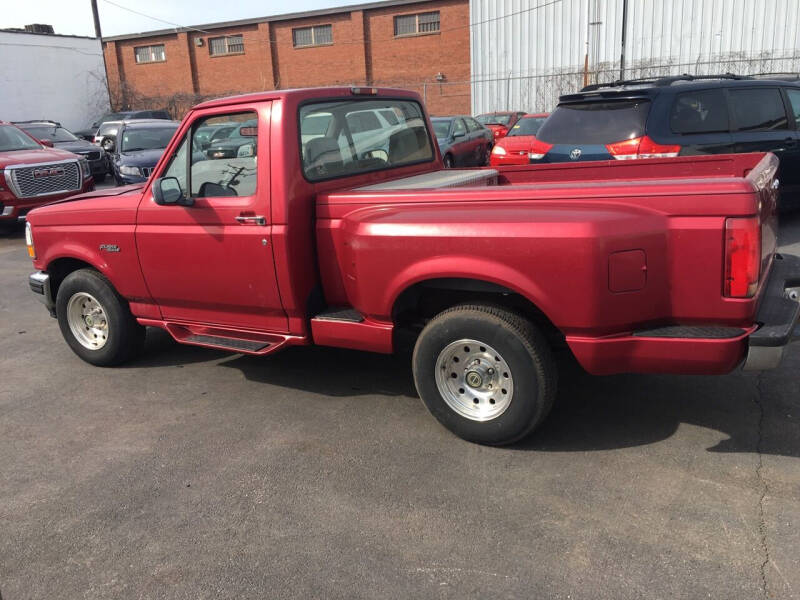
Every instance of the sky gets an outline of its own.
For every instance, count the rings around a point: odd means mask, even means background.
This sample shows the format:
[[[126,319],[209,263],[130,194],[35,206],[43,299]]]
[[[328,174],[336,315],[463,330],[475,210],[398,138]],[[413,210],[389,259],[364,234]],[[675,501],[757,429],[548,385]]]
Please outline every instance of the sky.
[[[163,29],[177,26],[187,26],[319,9],[361,3],[370,0],[294,0],[290,2],[272,0],[97,0],[103,37]],[[0,12],[0,28],[19,27],[33,23],[52,24],[57,34],[94,36],[94,30],[90,0],[9,0]]]

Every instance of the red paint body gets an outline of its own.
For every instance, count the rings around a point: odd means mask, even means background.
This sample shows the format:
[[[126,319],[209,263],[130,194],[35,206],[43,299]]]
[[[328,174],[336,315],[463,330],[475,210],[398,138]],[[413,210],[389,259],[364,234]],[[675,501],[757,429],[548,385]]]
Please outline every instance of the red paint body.
[[[158,177],[192,122],[211,113],[245,109],[259,113],[258,194],[248,198],[198,198],[192,207],[155,205],[149,183],[40,207],[30,215],[37,254],[35,267],[48,271],[58,259],[74,258],[93,266],[108,277],[143,324],[165,328],[179,341],[196,332],[272,342],[265,354],[287,345],[313,343],[381,352],[392,352],[395,302],[411,285],[441,278],[461,278],[500,285],[528,300],[559,330],[577,359],[590,373],[643,372],[724,373],[740,363],[775,249],[775,193],[770,186],[777,162],[773,155],[751,154],[500,167],[496,186],[359,191],[365,185],[443,169],[439,154],[431,162],[310,184],[301,175],[297,113],[299,103],[312,98],[352,97],[348,87],[268,92],[204,103],[189,112],[149,181]],[[762,259],[759,288],[752,299],[723,297],[725,218],[752,216],[761,218]],[[736,338],[707,340],[632,337],[633,331],[671,324],[739,326],[748,332]],[[324,321],[309,313],[310,300],[321,296],[327,305],[352,307],[365,317],[362,322]],[[241,213],[266,215],[266,227],[241,225],[234,218]],[[412,92],[381,90],[377,93],[419,100]],[[99,244],[119,244],[120,253],[99,252]]]

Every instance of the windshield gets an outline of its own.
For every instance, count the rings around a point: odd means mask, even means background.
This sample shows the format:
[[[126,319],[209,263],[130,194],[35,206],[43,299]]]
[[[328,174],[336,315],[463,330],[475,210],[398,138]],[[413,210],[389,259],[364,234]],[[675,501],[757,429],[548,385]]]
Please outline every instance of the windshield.
[[[159,149],[165,149],[177,129],[177,125],[169,127],[154,127],[131,129],[125,129],[120,146],[120,152],[130,152],[142,150]]]
[[[559,105],[543,125],[537,135],[538,139],[553,144],[605,144],[640,137],[644,135],[647,116],[650,108],[650,101],[646,99],[582,102]]]
[[[304,105],[299,112],[301,155],[305,176],[311,181],[340,177],[434,160],[434,154],[421,105],[414,101],[387,99],[360,99],[317,102]],[[387,118],[385,111],[390,111],[394,119]]]
[[[447,138],[449,133],[450,125],[451,122],[448,120],[444,121],[438,120],[433,120],[432,122],[436,138]]]
[[[26,127],[23,129],[39,140],[48,140],[52,142],[67,142],[76,141],[79,139],[70,132],[62,127],[52,126],[39,126],[35,127]]]
[[[507,125],[511,119],[511,115],[507,114],[493,114],[486,114],[478,115],[476,118],[479,122],[485,125],[488,124],[496,124]]]
[[[535,136],[545,121],[547,117],[536,117],[534,118],[522,118],[513,126],[507,135],[508,137],[517,136]]]
[[[13,126],[0,126],[0,152],[9,151],[13,151],[31,149],[40,149],[41,145],[34,140],[19,129]]]

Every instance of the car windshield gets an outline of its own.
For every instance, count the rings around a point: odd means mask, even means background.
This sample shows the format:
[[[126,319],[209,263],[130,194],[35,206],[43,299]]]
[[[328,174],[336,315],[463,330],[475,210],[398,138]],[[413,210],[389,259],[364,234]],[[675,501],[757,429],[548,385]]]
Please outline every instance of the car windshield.
[[[76,141],[79,139],[70,132],[62,127],[54,126],[38,126],[34,127],[26,127],[23,129],[39,140],[48,140],[52,142],[67,142]]]
[[[142,150],[161,149],[165,149],[177,129],[177,125],[169,127],[154,127],[130,129],[126,129],[123,134],[120,146],[120,152],[130,152]]]
[[[511,129],[507,135],[510,137],[515,136],[535,136],[545,121],[546,117],[521,118]]]
[[[485,125],[488,124],[495,124],[506,125],[510,122],[511,116],[510,114],[491,114],[486,114],[478,115],[476,118],[479,122]]]
[[[651,104],[648,99],[581,102],[559,105],[543,125],[536,136],[541,140],[553,144],[604,144],[641,137],[645,131],[645,125]]]
[[[300,108],[299,117],[301,148],[301,156],[305,177],[311,181],[340,177],[417,163],[433,161],[435,156],[421,106],[416,101],[389,99],[356,99],[308,103]],[[385,118],[385,111],[391,111],[394,119]]]
[[[13,126],[0,126],[0,152],[34,149],[40,149],[41,145],[34,140],[19,129]]]
[[[445,138],[448,136],[451,122],[448,120],[433,120],[432,123],[436,137],[439,138]]]

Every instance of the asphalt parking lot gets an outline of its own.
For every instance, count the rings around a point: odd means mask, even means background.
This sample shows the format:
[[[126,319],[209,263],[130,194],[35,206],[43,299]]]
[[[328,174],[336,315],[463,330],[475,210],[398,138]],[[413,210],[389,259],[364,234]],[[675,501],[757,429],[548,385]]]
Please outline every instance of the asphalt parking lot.
[[[595,379],[566,364],[555,410],[538,434],[517,447],[497,449],[464,443],[438,425],[415,396],[408,359],[323,348],[293,348],[273,357],[255,358],[177,345],[159,330],[148,334],[147,355],[124,368],[100,369],[81,362],[62,340],[56,323],[27,289],[29,262],[21,233],[0,239],[0,529],[0,588],[4,600],[23,598],[604,598],[797,598],[800,588],[800,343],[791,347],[781,369],[757,375],[738,372],[724,377],[616,376]],[[785,223],[780,240],[800,255],[800,216]]]

